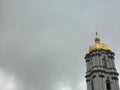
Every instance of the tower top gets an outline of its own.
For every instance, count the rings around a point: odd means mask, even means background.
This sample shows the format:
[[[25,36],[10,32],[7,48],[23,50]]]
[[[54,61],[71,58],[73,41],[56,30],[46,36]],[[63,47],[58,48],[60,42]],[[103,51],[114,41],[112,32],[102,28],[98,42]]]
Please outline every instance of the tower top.
[[[96,43],[100,43],[100,37],[98,36],[98,32],[96,32],[96,36],[95,41]]]
[[[109,50],[109,47],[106,45],[102,43],[100,43],[100,37],[98,36],[98,32],[96,32],[95,43],[94,45],[90,46],[89,51],[89,53],[94,50],[98,50],[101,49],[105,50]]]

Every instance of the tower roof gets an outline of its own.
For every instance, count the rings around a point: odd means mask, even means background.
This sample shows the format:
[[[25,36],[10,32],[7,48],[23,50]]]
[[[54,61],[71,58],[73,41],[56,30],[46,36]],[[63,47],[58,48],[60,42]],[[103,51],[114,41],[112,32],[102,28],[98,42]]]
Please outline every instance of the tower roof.
[[[94,45],[90,46],[89,51],[90,52],[94,50],[98,50],[101,49],[105,50],[109,50],[109,47],[106,45],[100,42],[100,37],[98,36],[98,32],[96,32],[95,43]]]

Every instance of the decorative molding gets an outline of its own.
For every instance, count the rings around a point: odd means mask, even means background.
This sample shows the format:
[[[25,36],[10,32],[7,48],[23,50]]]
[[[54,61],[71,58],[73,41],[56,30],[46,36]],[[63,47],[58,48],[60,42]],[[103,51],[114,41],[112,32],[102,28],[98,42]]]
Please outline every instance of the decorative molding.
[[[86,62],[87,62],[91,61],[87,59]]]
[[[118,80],[118,77],[112,77],[113,80]]]
[[[92,78],[96,78],[96,75],[95,75],[93,76],[92,77]]]
[[[85,57],[86,59],[88,57],[89,59],[90,55],[95,54],[93,55],[97,54],[95,55],[100,55],[101,53],[106,54],[108,54],[114,57],[115,55],[115,53],[110,50],[98,49],[100,50],[94,50],[86,54]]]
[[[105,75],[99,75],[99,77],[104,78]]]
[[[86,82],[90,82],[89,78],[88,80],[87,78]]]
[[[97,73],[100,72],[105,74],[116,75],[118,76],[119,74],[116,72],[109,72],[102,70],[94,70],[90,72],[91,73],[85,76],[86,77],[90,77],[93,73]]]

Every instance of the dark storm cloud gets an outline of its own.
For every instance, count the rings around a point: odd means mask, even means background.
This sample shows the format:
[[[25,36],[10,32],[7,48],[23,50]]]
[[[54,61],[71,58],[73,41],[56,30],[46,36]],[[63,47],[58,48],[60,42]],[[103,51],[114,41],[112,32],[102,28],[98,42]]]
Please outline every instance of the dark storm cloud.
[[[86,81],[84,78],[85,74],[85,65],[84,56],[88,49],[89,45],[93,44],[95,30],[93,29],[97,26],[100,27],[100,34],[102,41],[111,46],[111,48],[117,52],[119,52],[118,48],[120,43],[117,42],[116,39],[118,35],[120,27],[119,26],[119,19],[120,13],[118,9],[120,2],[106,1],[87,1],[73,0],[75,1],[69,0],[44,0],[46,1],[40,0],[41,1],[33,0],[10,0],[12,1],[6,0],[7,1],[2,0],[0,4],[2,8],[0,10],[1,14],[0,16],[1,22],[0,20],[1,25],[0,30],[0,43],[1,41],[0,48],[0,67],[7,71],[14,73],[18,81],[22,83],[21,90],[61,90],[63,87],[66,90],[73,90],[84,89],[85,86],[81,84]],[[117,55],[117,59],[119,59],[119,55]],[[115,36],[114,38],[110,36]]]

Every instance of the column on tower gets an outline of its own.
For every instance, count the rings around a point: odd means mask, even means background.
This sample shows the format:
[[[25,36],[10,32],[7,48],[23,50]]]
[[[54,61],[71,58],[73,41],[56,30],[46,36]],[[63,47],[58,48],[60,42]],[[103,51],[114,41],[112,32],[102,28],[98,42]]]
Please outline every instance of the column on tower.
[[[114,71],[116,67],[115,68],[114,56],[111,57],[112,61],[112,64]]]
[[[110,62],[108,58],[108,55],[105,55],[106,62],[107,64],[107,68],[110,68]]]
[[[116,88],[116,83],[114,78],[112,78],[112,81],[114,88],[113,90],[119,90],[117,89]]]
[[[96,53],[95,59],[96,63],[96,70],[98,68],[99,64],[99,57]]]
[[[86,58],[86,68],[88,72],[90,69],[90,64],[89,66],[90,62],[89,58]]]
[[[112,64],[112,60],[110,55],[109,54],[108,58],[110,66],[110,70],[111,69],[113,68]]]
[[[114,85],[114,83],[111,76],[111,90],[115,90]]]
[[[116,81],[116,86],[117,90],[119,90],[119,84],[117,83],[119,83],[117,78]]]

